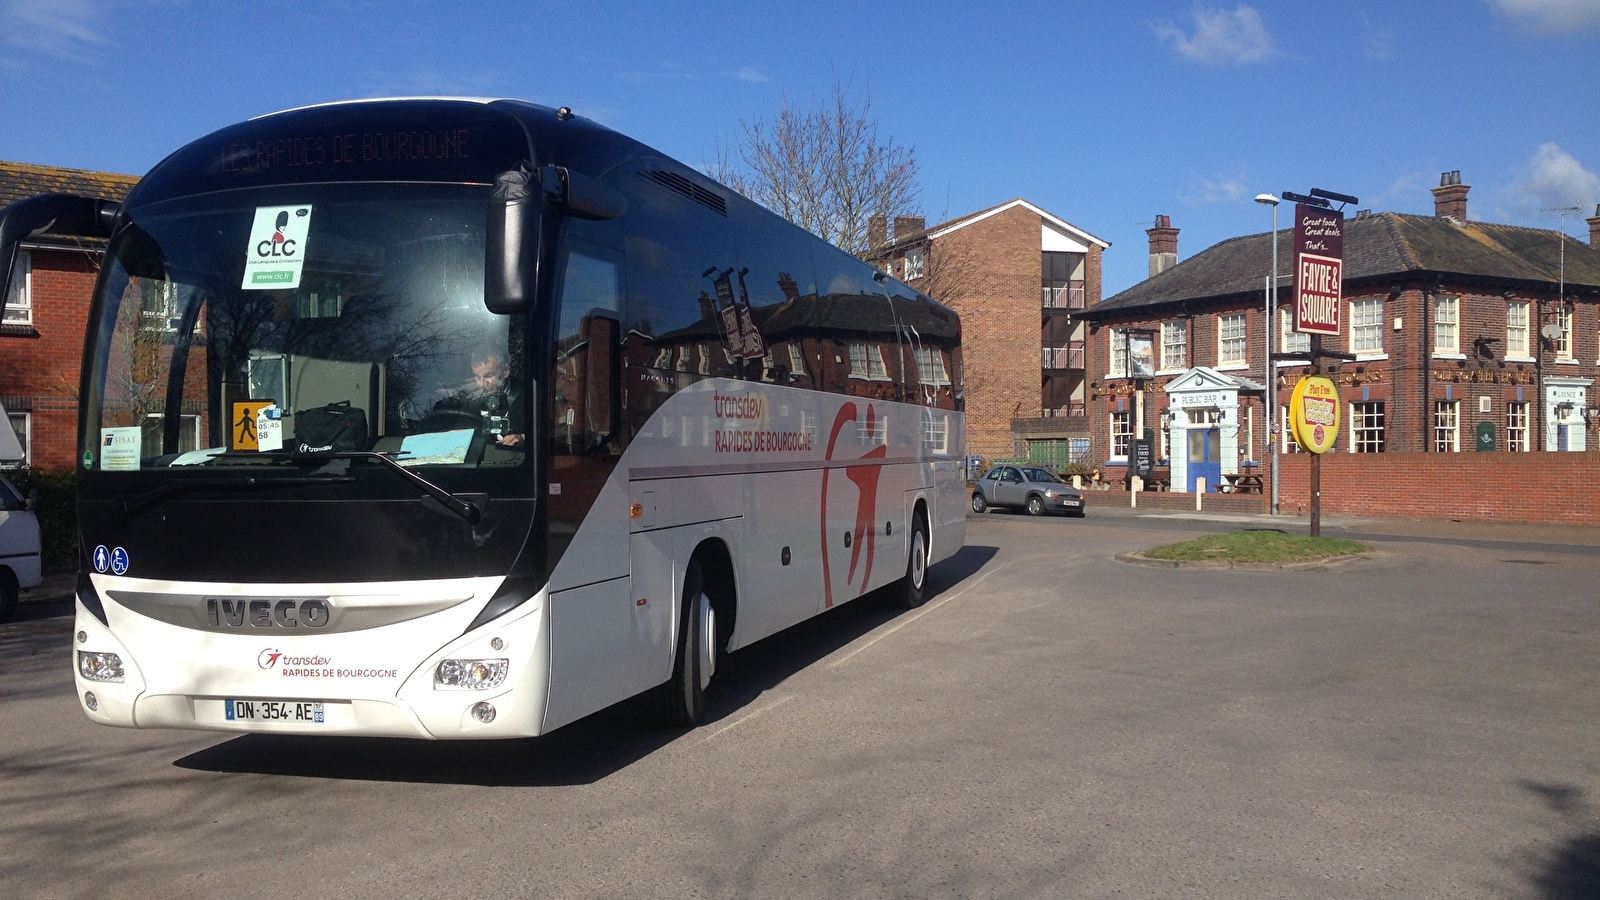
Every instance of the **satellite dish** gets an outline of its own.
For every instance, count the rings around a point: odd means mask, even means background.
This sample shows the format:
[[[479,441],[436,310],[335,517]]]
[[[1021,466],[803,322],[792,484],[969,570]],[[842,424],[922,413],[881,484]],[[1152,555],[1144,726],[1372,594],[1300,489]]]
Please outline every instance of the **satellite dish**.
[[[1549,323],[1542,326],[1540,333],[1543,338],[1550,341],[1557,341],[1562,337],[1564,329],[1557,323]]]

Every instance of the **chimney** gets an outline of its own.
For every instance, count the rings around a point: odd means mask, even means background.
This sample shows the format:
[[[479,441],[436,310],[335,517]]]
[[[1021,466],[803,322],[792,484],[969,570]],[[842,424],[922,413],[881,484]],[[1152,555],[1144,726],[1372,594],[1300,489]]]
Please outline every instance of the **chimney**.
[[[887,218],[883,215],[874,215],[869,217],[868,228],[868,242],[869,248],[876,248],[886,243],[888,239],[887,230]]]
[[[1439,187],[1432,189],[1435,199],[1436,217],[1447,218],[1463,224],[1467,221],[1467,211],[1466,198],[1471,186],[1462,184],[1459,169],[1442,173]]]
[[[1180,230],[1171,226],[1169,215],[1156,215],[1154,227],[1146,231],[1149,238],[1149,276],[1154,276],[1176,265],[1178,261],[1177,248],[1177,236]]]
[[[895,217],[894,226],[894,238],[898,241],[925,230],[926,228],[925,218],[921,216],[902,215]]]
[[[702,319],[714,319],[716,314],[715,302],[708,292],[702,291],[699,300],[699,308]]]
[[[789,272],[780,272],[777,283],[787,302],[799,299],[798,284]]]
[[[1590,237],[1590,243],[1593,248],[1600,250],[1600,204],[1597,204],[1594,217],[1588,218],[1586,221],[1589,227]]]

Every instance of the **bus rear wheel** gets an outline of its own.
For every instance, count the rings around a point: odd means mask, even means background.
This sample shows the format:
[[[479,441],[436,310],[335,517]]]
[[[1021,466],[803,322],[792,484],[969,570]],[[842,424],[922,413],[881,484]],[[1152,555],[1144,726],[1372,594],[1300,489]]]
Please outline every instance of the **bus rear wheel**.
[[[704,711],[704,694],[715,668],[717,632],[714,606],[704,590],[704,576],[699,559],[693,559],[685,570],[680,623],[672,675],[669,681],[657,687],[657,717],[662,724],[674,727],[692,728],[699,723]]]
[[[914,609],[922,605],[926,598],[926,579],[929,553],[928,528],[924,515],[919,510],[914,521],[911,535],[906,575],[891,587],[890,604],[895,608]]]

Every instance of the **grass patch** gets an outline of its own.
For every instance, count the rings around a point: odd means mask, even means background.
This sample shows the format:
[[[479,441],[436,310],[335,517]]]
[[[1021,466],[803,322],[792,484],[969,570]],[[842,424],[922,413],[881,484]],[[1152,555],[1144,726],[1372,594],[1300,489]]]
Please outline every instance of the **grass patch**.
[[[1286,563],[1359,553],[1368,549],[1365,545],[1352,541],[1330,538],[1314,538],[1288,534],[1274,530],[1252,530],[1204,537],[1189,541],[1157,547],[1145,552],[1146,558],[1183,561],[1218,560],[1248,563]]]

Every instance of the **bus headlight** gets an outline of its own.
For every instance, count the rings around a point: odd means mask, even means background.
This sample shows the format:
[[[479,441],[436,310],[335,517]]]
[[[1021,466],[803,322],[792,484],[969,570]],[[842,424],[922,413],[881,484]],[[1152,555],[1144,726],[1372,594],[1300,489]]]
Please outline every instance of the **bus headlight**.
[[[125,680],[123,664],[118,654],[107,652],[91,652],[79,651],[77,655],[78,659],[78,669],[81,676],[87,680],[101,682],[121,682]]]
[[[434,679],[435,689],[466,690],[487,690],[498,686],[505,680],[509,666],[508,659],[445,659],[437,666]]]

